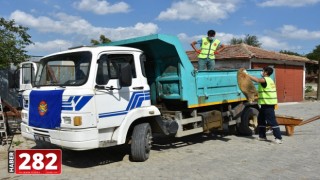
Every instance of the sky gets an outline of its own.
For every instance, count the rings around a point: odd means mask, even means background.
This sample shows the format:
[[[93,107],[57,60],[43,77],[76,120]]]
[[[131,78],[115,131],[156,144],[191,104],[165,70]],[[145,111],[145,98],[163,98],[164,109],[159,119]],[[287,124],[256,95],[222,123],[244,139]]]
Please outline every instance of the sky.
[[[16,24],[29,28],[28,33],[34,43],[26,48],[28,55],[41,56],[60,51],[79,45],[91,45],[90,40],[94,39],[98,40],[101,34],[114,41],[153,34],[165,34],[177,36],[186,50],[192,50],[190,43],[206,36],[208,30],[212,29],[216,31],[216,37],[224,44],[229,45],[232,38],[243,38],[247,35],[256,36],[261,44],[261,48],[273,51],[287,50],[304,55],[310,53],[320,42],[320,0],[171,0],[125,0],[121,1],[111,0],[0,0],[0,16],[8,20],[15,20]]]

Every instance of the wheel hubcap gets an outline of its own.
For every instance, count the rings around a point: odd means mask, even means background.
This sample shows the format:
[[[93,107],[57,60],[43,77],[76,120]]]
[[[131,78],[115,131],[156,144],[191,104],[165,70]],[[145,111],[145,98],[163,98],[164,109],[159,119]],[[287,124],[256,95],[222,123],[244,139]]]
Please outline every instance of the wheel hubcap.
[[[150,132],[148,132],[146,136],[146,144],[145,149],[146,153],[149,153],[151,148],[152,138],[150,134]]]
[[[252,131],[256,131],[254,130],[258,127],[258,123],[257,116],[251,116],[249,120],[249,127]]]

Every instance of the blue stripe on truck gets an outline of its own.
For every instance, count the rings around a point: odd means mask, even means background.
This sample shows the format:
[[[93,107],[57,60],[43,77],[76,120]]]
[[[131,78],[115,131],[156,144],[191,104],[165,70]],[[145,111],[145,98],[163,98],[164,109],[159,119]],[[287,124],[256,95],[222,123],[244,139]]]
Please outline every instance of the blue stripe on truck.
[[[117,116],[126,114],[132,109],[136,108],[141,107],[143,101],[146,100],[150,100],[150,91],[141,91],[139,92],[134,92],[131,97],[127,106],[125,110],[112,112],[105,113],[101,113],[99,114],[99,118],[109,117],[113,116]]]

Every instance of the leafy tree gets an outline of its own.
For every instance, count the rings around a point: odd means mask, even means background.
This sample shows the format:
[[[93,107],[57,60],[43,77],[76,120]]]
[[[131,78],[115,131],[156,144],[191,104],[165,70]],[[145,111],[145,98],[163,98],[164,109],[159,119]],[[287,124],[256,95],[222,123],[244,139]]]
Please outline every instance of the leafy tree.
[[[100,39],[99,40],[91,39],[91,43],[92,45],[96,45],[101,44],[113,42],[108,38],[107,39],[104,35],[100,35]]]
[[[317,60],[318,62],[317,66],[316,64],[312,64],[312,69],[314,73],[318,73],[318,80],[317,84],[318,82],[317,91],[317,100],[320,100],[320,45],[317,45],[316,47],[311,53],[307,54],[307,58],[311,59],[312,60]]]
[[[307,58],[313,60],[318,60],[319,62],[320,58],[320,45],[316,46],[316,47],[311,53],[307,54]]]
[[[240,38],[236,38],[234,37],[230,40],[230,44],[233,45],[239,44],[243,43],[243,39]]]
[[[319,62],[320,64],[320,45],[318,45],[312,52],[306,55],[308,59],[313,60],[315,60]],[[306,64],[306,69],[307,67],[308,72],[312,72],[317,73],[319,70],[319,66],[316,64]]]
[[[298,56],[304,57],[303,56],[296,52],[294,52],[286,50],[281,50],[278,52],[285,54]]]
[[[258,38],[255,36],[254,35],[252,36],[248,34],[247,34],[245,38],[244,39],[244,43],[255,47],[260,47],[261,45],[261,43],[259,43]]]
[[[25,49],[27,45],[33,44],[33,43],[30,39],[31,37],[27,32],[29,28],[21,26],[16,24],[14,20],[10,20],[8,21],[1,17],[0,20],[0,68],[6,68],[10,66],[10,63],[17,65],[22,62],[26,61],[29,56],[25,53],[28,51],[24,50]]]
[[[230,42],[231,45],[239,44],[244,43],[248,45],[256,47],[260,47],[261,45],[261,43],[259,42],[257,37],[256,36],[247,34],[245,38],[241,39],[242,38],[232,38]]]

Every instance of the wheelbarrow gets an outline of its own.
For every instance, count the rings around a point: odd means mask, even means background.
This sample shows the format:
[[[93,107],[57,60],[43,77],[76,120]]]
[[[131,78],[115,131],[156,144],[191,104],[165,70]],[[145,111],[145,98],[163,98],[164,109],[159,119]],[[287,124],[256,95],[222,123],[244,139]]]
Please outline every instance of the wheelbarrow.
[[[312,117],[312,118],[305,120],[304,120],[301,118],[294,117],[290,116],[276,115],[276,119],[279,125],[284,125],[286,130],[286,134],[289,136],[291,136],[293,135],[295,126],[301,126],[303,125],[317,120],[320,119],[320,115]]]

